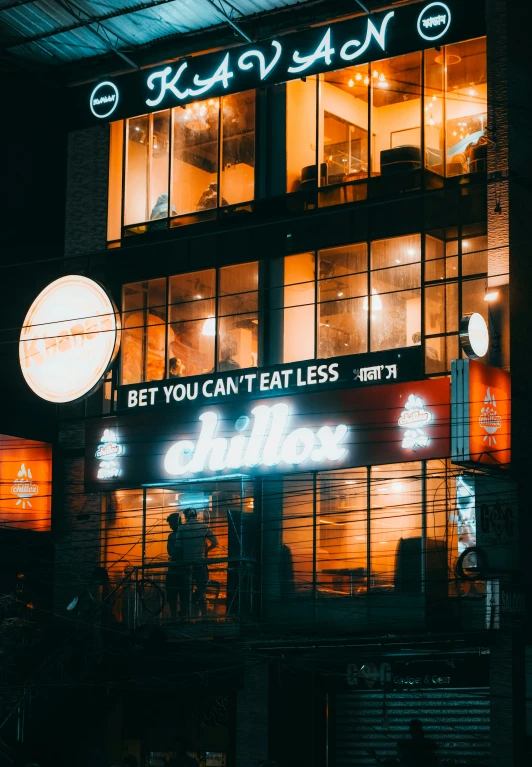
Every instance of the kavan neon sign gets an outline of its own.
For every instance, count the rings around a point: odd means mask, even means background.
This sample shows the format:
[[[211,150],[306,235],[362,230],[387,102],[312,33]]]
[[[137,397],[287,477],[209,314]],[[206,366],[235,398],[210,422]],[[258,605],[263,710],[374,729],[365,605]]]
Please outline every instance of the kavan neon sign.
[[[164,461],[165,472],[173,476],[201,473],[207,468],[215,473],[226,469],[241,470],[262,466],[273,467],[280,464],[297,465],[307,462],[317,464],[327,461],[338,462],[346,456],[348,450],[342,445],[348,433],[348,427],[344,424],[320,427],[316,432],[305,426],[287,432],[286,428],[290,417],[289,406],[283,402],[272,406],[260,405],[251,410],[253,421],[250,429],[250,419],[246,416],[238,417],[234,427],[241,433],[229,438],[216,436],[219,420],[216,411],[207,411],[200,416],[201,430],[197,441],[181,440],[172,445],[166,454]]]
[[[341,69],[354,64],[360,64],[386,57],[392,57],[429,47],[435,39],[445,43],[480,36],[484,31],[484,0],[469,0],[466,13],[463,1],[449,0],[444,2],[417,3],[367,16],[359,16],[325,25],[226,50],[178,59],[174,62],[122,77],[114,83],[108,80],[98,83],[87,95],[92,116],[104,120],[112,114],[122,117],[185,104],[199,99],[210,98]]]

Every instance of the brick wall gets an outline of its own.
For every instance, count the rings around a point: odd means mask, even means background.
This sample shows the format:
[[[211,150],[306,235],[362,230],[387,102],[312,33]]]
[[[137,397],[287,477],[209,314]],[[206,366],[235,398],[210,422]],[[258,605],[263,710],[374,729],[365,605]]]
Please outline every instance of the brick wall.
[[[65,252],[67,256],[79,255],[105,249],[106,245],[109,138],[108,124],[71,132],[68,139],[67,189],[65,235]]]

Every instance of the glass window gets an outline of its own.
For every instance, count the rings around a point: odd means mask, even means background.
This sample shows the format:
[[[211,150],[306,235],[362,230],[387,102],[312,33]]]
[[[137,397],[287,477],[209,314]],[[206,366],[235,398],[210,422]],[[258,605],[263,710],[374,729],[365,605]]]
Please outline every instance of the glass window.
[[[122,206],[122,179],[123,157],[124,131],[124,120],[119,120],[110,124],[109,178],[108,197],[108,218],[107,241],[119,240],[121,236]]]
[[[166,332],[166,279],[158,279],[126,285],[123,292],[123,308],[121,354],[121,384],[125,385],[147,381],[159,380],[165,378]]]
[[[352,596],[365,592],[367,585],[367,549],[368,531],[367,508],[367,473],[365,468],[339,472],[331,472],[319,474],[317,480],[316,523],[317,548],[316,555],[317,581],[317,596],[340,596],[344,594]]]
[[[311,359],[315,356],[315,340],[314,336],[315,318],[315,258],[313,253],[304,253],[299,255],[289,256],[284,259],[284,308],[283,347],[283,362]]]
[[[370,313],[370,349],[374,351],[417,345],[421,342],[421,251],[419,234],[377,241],[371,243],[371,263],[370,300],[365,301],[364,310]]]
[[[168,339],[169,377],[180,377],[196,375],[213,371],[214,363],[216,327],[215,310],[215,287],[216,277],[214,269],[173,276],[169,281],[169,316]]]
[[[316,143],[317,139],[316,118],[317,77],[308,77],[304,80],[296,80],[286,83],[286,146],[287,168],[287,193],[317,187],[317,175],[316,171],[317,157]]]
[[[477,39],[446,46],[445,51],[446,91],[445,107],[446,145],[446,175],[453,176],[470,172],[485,171],[487,160],[487,80],[486,57],[486,38]]]
[[[128,225],[168,218],[169,141],[170,125],[170,109],[154,114],[127,120],[127,132],[124,224]]]
[[[364,302],[367,298],[367,243],[359,243],[353,245],[319,251],[318,257],[318,352],[317,357],[324,358],[367,352],[367,313],[364,309]]]
[[[366,178],[368,174],[368,94],[369,68],[366,64],[356,67],[351,67],[322,75],[320,79],[320,152],[321,162],[326,167],[325,178],[321,180],[321,184],[333,184]]]
[[[483,274],[488,274],[488,244],[486,235],[478,236],[468,236],[464,233],[462,241],[462,274],[465,276]]]
[[[171,196],[173,209],[172,214],[179,215],[217,207],[218,203],[218,176],[219,154],[218,142],[219,130],[219,99],[209,99],[173,109],[173,136],[172,159]]]
[[[413,462],[372,467],[370,486],[371,508],[370,538],[371,572],[371,593],[394,591],[405,594],[421,594],[422,572],[422,490],[421,463]]]
[[[442,48],[425,50],[424,54],[425,76],[424,109],[425,155],[425,165],[429,170],[444,176],[444,140],[445,136],[444,121],[444,78],[445,74],[444,53]]]
[[[218,301],[219,329],[218,370],[223,371],[257,366],[258,342],[258,262],[221,268],[219,274],[219,297]]]
[[[477,280],[464,280],[461,287],[462,293],[462,315],[477,312],[482,315],[487,324],[488,321],[488,304],[484,299],[486,292],[487,281],[485,278]]]
[[[371,63],[370,82],[372,97],[371,129],[372,133],[372,157],[371,164],[372,172],[387,176],[416,169],[421,167],[421,53],[417,52]]]
[[[222,98],[222,118],[221,122],[222,140],[221,179],[221,205],[227,204],[231,205],[252,200],[254,199],[255,168],[255,91],[251,90]]]
[[[282,512],[281,572],[281,587],[286,595],[312,596],[314,577],[314,480],[311,474],[301,474],[294,477],[286,477],[282,483],[282,494],[281,498]],[[279,510],[279,498],[276,509]]]

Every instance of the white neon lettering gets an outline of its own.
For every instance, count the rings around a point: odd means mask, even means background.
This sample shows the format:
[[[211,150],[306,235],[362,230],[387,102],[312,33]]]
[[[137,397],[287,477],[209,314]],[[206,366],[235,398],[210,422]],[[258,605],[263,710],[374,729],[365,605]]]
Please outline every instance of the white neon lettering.
[[[164,386],[163,389],[165,396],[166,400],[166,404],[169,404],[171,394],[174,387],[173,385],[169,386]]]
[[[274,40],[270,44],[275,48],[275,53],[270,63],[266,65],[264,54],[259,50],[252,50],[242,54],[238,60],[238,67],[243,70],[248,70],[252,68],[254,64],[252,61],[248,61],[249,58],[257,58],[259,62],[260,78],[263,81],[273,69],[279,60],[282,50],[281,44],[278,41]]]
[[[160,79],[160,92],[156,99],[150,99],[146,100],[146,104],[152,108],[159,105],[169,90],[177,99],[182,100],[188,97],[191,91],[188,88],[184,91],[179,91],[176,87],[177,82],[188,65],[186,61],[179,66],[173,78],[168,82],[168,78],[172,71],[172,69],[169,65],[162,70],[152,73],[148,78],[147,85],[150,90],[154,90],[156,81]]]
[[[314,450],[311,457],[315,461],[322,461],[327,460],[336,461],[341,459],[347,452],[345,448],[338,447],[339,443],[342,442],[346,435],[348,430],[346,425],[342,424],[336,427],[334,431],[328,426],[323,426],[318,431],[317,436],[322,445]]]
[[[424,39],[428,41],[436,40],[442,37],[447,31],[451,23],[451,13],[449,7],[443,2],[436,1],[429,4],[422,10],[418,17],[417,26],[418,34]],[[445,26],[435,34],[426,34],[432,27],[440,28],[443,24]],[[432,8],[434,15],[425,17],[426,12]]]
[[[174,476],[202,473],[208,461],[208,468],[214,472],[230,469],[252,468],[259,466],[273,467],[280,463],[298,465],[307,462],[340,461],[348,451],[341,444],[349,431],[344,423],[334,427],[322,426],[316,433],[309,427],[300,427],[286,434],[286,428],[289,418],[289,408],[284,402],[273,406],[261,405],[252,409],[253,422],[249,436],[241,433],[228,438],[217,437],[218,415],[212,411],[205,412],[200,416],[201,428],[197,441],[182,440],[171,446],[164,460],[164,466],[167,473]],[[242,430],[239,421],[243,421],[245,430],[249,429],[248,418],[243,416],[237,420],[236,429]]]
[[[205,93],[213,87],[216,83],[221,82],[224,88],[227,88],[229,84],[229,79],[234,76],[233,72],[229,71],[229,53],[227,53],[222,62],[214,74],[210,78],[202,79],[196,74],[194,77],[194,84],[201,87],[194,89],[187,89],[191,96],[196,96]]]
[[[384,18],[382,22],[380,31],[377,30],[372,21],[368,18],[368,23],[366,37],[362,47],[359,40],[348,40],[342,47],[340,53],[340,57],[347,61],[351,61],[363,55],[368,48],[373,36],[383,51],[385,50],[385,39],[386,29],[390,19],[394,16],[394,12],[390,11]],[[352,47],[356,47],[356,51],[350,52]]]
[[[205,381],[202,387],[202,392],[203,396],[208,397],[212,397],[213,393],[208,391],[206,387],[211,386],[214,384],[214,380],[210,379],[206,381]]]
[[[301,56],[298,50],[293,53],[293,60],[299,66],[293,66],[288,68],[288,72],[295,73],[303,72],[315,63],[318,59],[323,58],[328,66],[331,64],[331,56],[335,53],[335,49],[331,47],[331,28],[329,27],[328,29],[314,53],[307,56]]]
[[[244,458],[244,466],[252,467],[261,463],[261,450],[270,418],[270,414],[271,408],[264,406],[259,406],[254,408],[251,412],[254,417],[254,421],[251,434]]]
[[[116,108],[119,100],[119,93],[116,85],[109,81],[104,81],[96,86],[91,93],[89,103],[91,111],[94,116],[101,119],[110,116]],[[107,112],[100,114],[93,107],[109,103],[111,105]],[[95,96],[101,88],[108,88],[112,90],[112,94],[105,95],[98,98]]]
[[[138,402],[138,396],[137,391],[131,389],[128,393],[128,408],[134,407],[137,406]]]

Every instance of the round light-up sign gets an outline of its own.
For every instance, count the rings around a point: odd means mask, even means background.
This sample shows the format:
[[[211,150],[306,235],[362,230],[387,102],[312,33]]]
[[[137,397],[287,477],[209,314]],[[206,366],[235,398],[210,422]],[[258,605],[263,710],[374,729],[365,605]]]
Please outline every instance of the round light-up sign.
[[[489,333],[487,324],[483,317],[478,313],[473,313],[463,316],[460,323],[460,339],[462,347],[469,358],[474,359],[480,358],[485,356],[489,347]]]
[[[115,110],[118,104],[119,98],[119,92],[117,86],[113,83],[109,81],[105,81],[98,84],[91,93],[89,102],[91,111],[96,118],[105,118],[110,116]]]
[[[22,372],[29,387],[40,397],[50,402],[61,403],[71,402],[85,396],[98,386],[116,356],[120,341],[120,320],[114,303],[102,286],[87,277],[71,275],[60,278],[49,285],[36,298],[26,316],[21,332],[19,346],[19,356]]]
[[[431,2],[423,8],[418,17],[417,28],[419,34],[424,40],[431,41],[438,40],[448,31],[451,21],[451,12],[448,6],[443,2]]]

